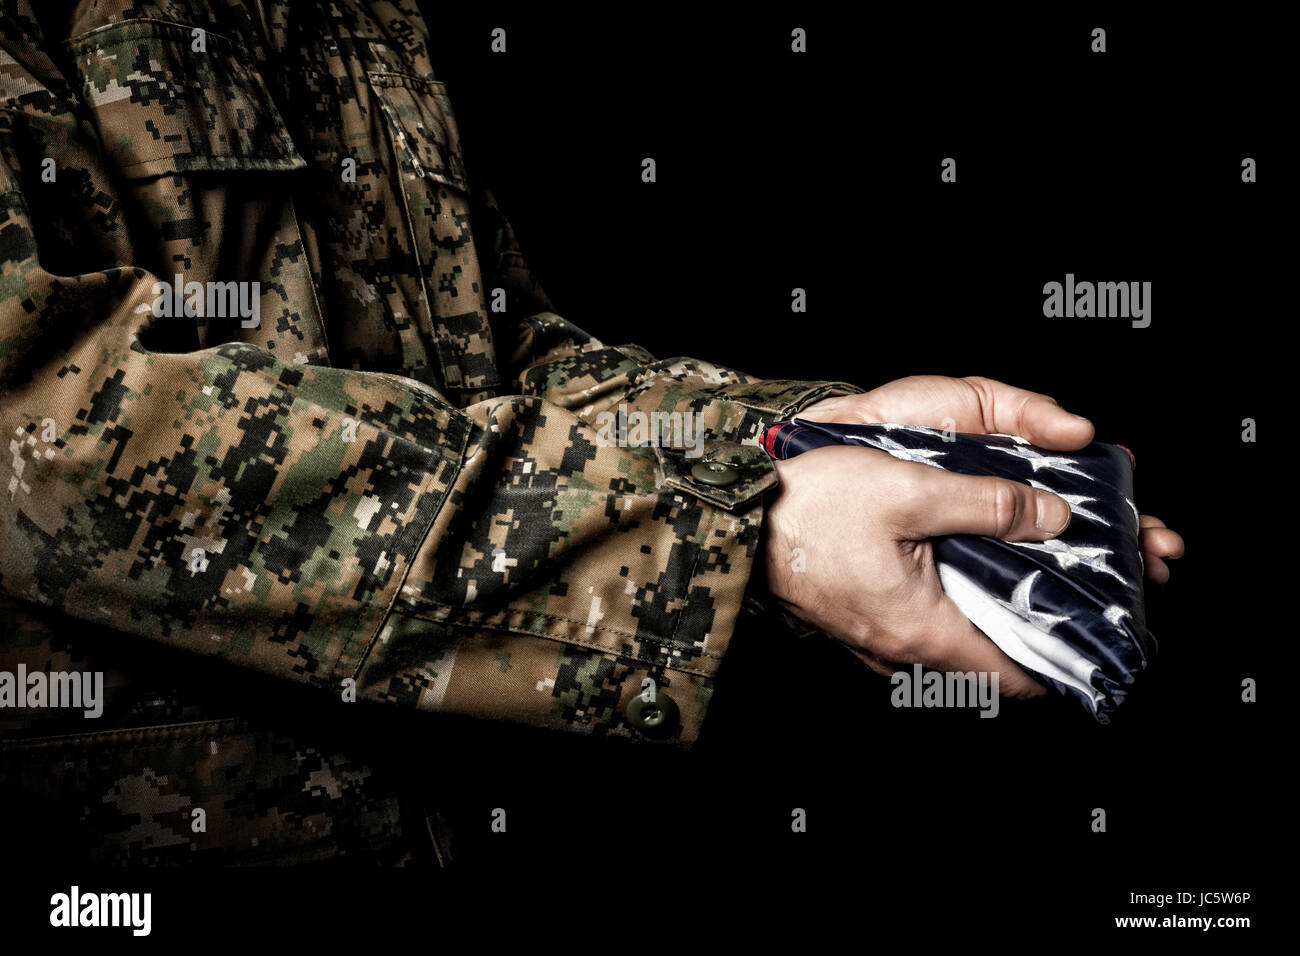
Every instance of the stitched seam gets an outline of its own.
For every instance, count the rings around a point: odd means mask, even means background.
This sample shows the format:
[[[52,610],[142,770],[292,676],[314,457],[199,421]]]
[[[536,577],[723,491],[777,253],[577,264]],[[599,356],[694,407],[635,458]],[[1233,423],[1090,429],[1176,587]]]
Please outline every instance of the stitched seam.
[[[229,171],[236,172],[242,169],[258,168],[256,164],[276,164],[275,169],[283,168],[279,164],[301,161],[304,165],[288,167],[294,170],[305,168],[305,161],[297,154],[280,158],[254,157],[241,157],[231,153],[217,154],[203,158],[214,160],[232,160],[245,165],[228,167],[214,171]],[[174,151],[162,153],[156,156],[119,166],[120,171],[165,160],[173,160],[178,156],[188,155]],[[203,172],[212,170],[188,169],[184,171],[176,171],[180,176],[193,172]],[[272,171],[267,168],[260,171]]]
[[[834,388],[849,388],[854,390],[849,394],[865,394],[863,390],[849,383],[839,382],[824,382],[817,383],[817,387],[810,389],[791,402],[781,408],[778,414],[784,419],[792,414],[797,414],[803,404],[809,399],[819,395]]]
[[[398,610],[396,613],[435,623],[488,630],[503,630],[515,633],[527,634],[568,643],[580,643],[579,641],[539,634],[519,628],[505,627],[498,625],[470,622],[428,616],[413,608],[410,612]],[[597,624],[592,625],[584,621],[507,604],[503,610],[576,625],[634,640],[638,640],[636,633],[605,625]],[[421,599],[422,603],[432,607],[456,610],[459,606]],[[699,655],[721,660],[721,656],[701,651]]]
[[[589,648],[622,660],[632,660],[654,667],[665,667],[669,670],[705,677],[713,677],[713,674],[698,668],[675,665],[671,663],[663,664],[640,654],[628,654],[591,641],[579,638],[559,637],[527,631],[520,628],[500,625],[485,625],[436,619],[417,612],[395,611],[398,615],[443,625],[477,631],[510,634]],[[537,616],[588,626],[583,622],[539,613]],[[712,660],[721,660],[722,656],[708,651],[700,651],[695,656],[708,658]],[[632,638],[636,636],[596,625],[596,629],[608,631]]]
[[[367,71],[367,76],[373,80],[380,81],[380,85],[386,86],[393,85],[390,80],[398,79],[419,84],[423,86],[442,86],[445,90],[445,85],[442,81],[422,78],[415,75],[397,71],[382,70],[384,71]]]
[[[166,31],[159,30],[158,27],[167,27],[189,32],[198,29],[203,31],[205,38],[213,37],[226,43],[237,49],[241,48],[232,38],[204,27],[192,24],[185,24],[163,18],[142,17],[129,19],[105,24],[63,41],[70,48],[92,43],[97,34],[108,33],[125,27],[143,25],[150,28],[147,33],[158,35]],[[124,42],[131,38],[124,38]]]
[[[332,361],[326,328],[326,320],[316,288],[316,283],[311,273],[310,262],[308,258],[308,247],[301,230],[301,223],[296,211],[296,204],[292,195],[289,196],[290,211],[294,226],[302,252],[303,260],[307,267],[307,277],[315,308],[317,329],[320,337],[320,346],[323,350],[325,359],[332,367]]]
[[[398,126],[404,136],[406,132],[397,119],[396,111],[380,92],[381,86],[373,87],[380,105],[380,111],[384,116],[391,153],[397,165],[394,173],[411,244],[421,296],[430,328],[434,326],[433,303],[425,277],[425,263],[421,260],[419,245],[404,178],[406,174],[402,167],[404,152],[414,152],[409,148],[403,151],[391,126]],[[458,383],[463,383],[465,376],[459,360],[459,353],[444,347],[444,343],[435,337],[432,342],[441,369],[444,386],[448,380],[448,369],[455,368]],[[423,165],[418,165],[418,157],[413,155],[409,158],[417,164],[416,168],[423,169]]]
[[[212,728],[227,736],[234,729],[243,725],[245,734],[255,732],[244,718],[230,717],[211,720],[117,729],[74,734],[59,735],[3,741],[3,749],[34,749],[35,745],[42,745],[90,743],[98,739],[123,736],[131,734],[154,733],[171,741],[194,741],[212,737],[211,733],[199,732],[201,728]],[[176,732],[185,731],[195,731],[181,736],[175,736],[172,729]]]
[[[463,428],[454,470],[438,505],[419,538],[420,545],[411,552],[412,557],[407,563],[406,568],[393,590],[393,594],[373,633],[367,642],[364,652],[359,655],[351,674],[354,679],[358,677],[376,642],[392,615],[398,599],[419,553],[424,547],[432,529],[450,497],[464,464],[464,453],[468,443],[469,429],[467,425]],[[332,670],[331,677],[353,642],[359,622]],[[436,482],[436,472],[428,477],[428,482]]]

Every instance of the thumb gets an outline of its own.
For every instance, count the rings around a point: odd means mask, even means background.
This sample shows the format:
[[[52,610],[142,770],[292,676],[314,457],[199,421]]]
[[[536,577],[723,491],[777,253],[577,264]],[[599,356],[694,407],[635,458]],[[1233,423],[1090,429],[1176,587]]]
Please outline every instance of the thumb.
[[[1012,541],[1040,541],[1057,536],[1068,527],[1071,515],[1068,503],[1056,494],[1007,479],[956,474],[918,464],[916,468],[925,473],[912,475],[900,506],[906,538],[923,538],[951,534],[980,534]]]
[[[1086,418],[1066,411],[1052,398],[979,376],[971,376],[963,380],[974,389],[978,397],[982,417],[990,430],[1023,436],[1034,444],[1053,450],[1076,450],[1088,444],[1094,436],[1094,426]]]

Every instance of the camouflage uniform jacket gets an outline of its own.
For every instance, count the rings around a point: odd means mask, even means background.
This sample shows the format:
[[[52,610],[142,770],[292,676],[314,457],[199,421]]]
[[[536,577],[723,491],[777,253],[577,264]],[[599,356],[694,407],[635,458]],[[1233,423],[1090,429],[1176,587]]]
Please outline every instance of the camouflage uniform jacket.
[[[319,687],[330,700],[357,699],[601,734],[638,736],[626,713],[648,676],[679,708],[670,738],[688,744],[697,734],[749,580],[759,536],[762,494],[776,478],[756,439],[763,425],[851,385],[761,380],[694,358],[657,359],[636,345],[606,345],[553,312],[490,194],[468,178],[446,88],[433,74],[414,1],[88,0],[41,24],[29,0],[16,0],[0,13],[0,471],[0,585],[8,608],[0,671],[97,668],[122,633]],[[729,485],[700,483],[684,449],[602,443],[596,416],[618,408],[703,415],[705,456],[739,473]],[[216,759],[222,728],[162,722],[151,745],[187,766]],[[28,738],[28,757],[70,728],[0,710],[7,731]],[[233,309],[242,290],[257,324]],[[108,680],[115,693],[130,685],[128,672]]]

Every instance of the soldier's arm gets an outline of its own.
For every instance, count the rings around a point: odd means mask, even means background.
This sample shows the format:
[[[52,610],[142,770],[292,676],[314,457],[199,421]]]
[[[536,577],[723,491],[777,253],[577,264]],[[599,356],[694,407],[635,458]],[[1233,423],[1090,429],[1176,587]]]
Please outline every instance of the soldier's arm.
[[[99,153],[61,96],[12,57],[0,65],[10,100],[0,102],[0,414],[4,446],[0,492],[0,585],[8,595],[138,635],[338,691],[357,671],[462,464],[472,423],[426,387],[395,376],[290,364],[261,348],[235,343],[183,355],[149,351],[140,336],[152,321],[155,275],[114,261],[126,213]],[[43,210],[49,219],[85,223],[79,235],[63,237],[35,227]],[[41,181],[46,158],[54,160],[55,182]]]
[[[690,741],[699,729],[755,563],[764,494],[775,482],[774,468],[756,442],[763,425],[824,396],[857,391],[842,383],[769,382],[694,359],[657,360],[636,346],[609,347],[558,315],[529,270],[510,229],[488,192],[480,189],[474,231],[488,294],[504,289],[508,312],[494,329],[510,396],[470,404],[463,411],[474,423],[466,465],[430,533],[436,544],[417,555],[388,627],[380,634],[365,668],[367,694],[411,694],[432,645],[444,653],[432,688],[421,694],[421,705],[463,710],[471,700],[495,702],[497,716],[619,733],[653,733],[628,711],[649,677],[679,716],[667,734]],[[633,446],[602,427],[602,415],[621,407],[631,412],[677,413],[701,428],[695,447]],[[726,469],[705,481],[695,468],[706,460]]]
[[[152,351],[143,343],[159,278],[124,261],[126,212],[94,140],[78,122],[52,66],[11,50],[0,117],[0,418],[6,437],[0,530],[0,584],[9,595],[188,650],[216,655],[343,696],[577,729],[695,737],[750,574],[759,533],[760,495],[775,481],[772,466],[752,443],[759,419],[793,408],[821,387],[768,385],[694,361],[658,363],[634,349],[606,349],[547,311],[526,317],[517,394],[456,409],[429,387],[398,376],[283,362],[267,349],[237,342],[185,354]],[[665,402],[669,396],[705,416],[708,455],[735,474],[723,485],[698,481],[682,453],[601,445],[592,426],[592,401]],[[628,710],[647,676],[677,708],[679,719],[654,727],[629,721]],[[34,225],[44,209],[49,221],[85,223],[76,235],[54,237]],[[57,181],[41,180],[46,159],[53,159]]]

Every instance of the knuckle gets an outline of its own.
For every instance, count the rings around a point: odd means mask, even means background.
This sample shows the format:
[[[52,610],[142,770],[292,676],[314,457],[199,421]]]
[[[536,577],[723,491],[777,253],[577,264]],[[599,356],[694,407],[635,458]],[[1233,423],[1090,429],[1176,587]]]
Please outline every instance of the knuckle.
[[[986,486],[986,504],[991,514],[996,537],[1002,537],[1010,533],[1017,527],[1025,512],[1025,499],[1011,483],[1000,481],[994,481]]]
[[[926,497],[923,476],[913,469],[907,468],[896,469],[893,479],[893,488],[895,504],[895,513],[901,521],[909,522],[915,519],[925,505]]]
[[[879,653],[878,640],[879,635],[877,630],[869,621],[859,620],[849,627],[847,635],[851,644],[860,649]]]
[[[830,629],[833,635],[857,654],[878,657],[883,657],[881,629],[868,620],[857,618]]]
[[[973,390],[982,408],[987,409],[991,408],[995,398],[995,389],[1001,383],[984,376],[965,376],[960,380]]]

